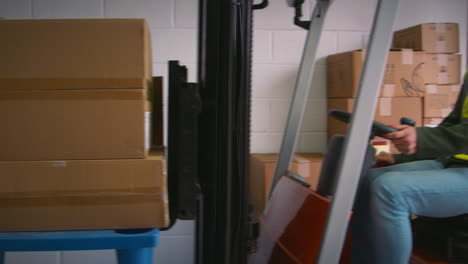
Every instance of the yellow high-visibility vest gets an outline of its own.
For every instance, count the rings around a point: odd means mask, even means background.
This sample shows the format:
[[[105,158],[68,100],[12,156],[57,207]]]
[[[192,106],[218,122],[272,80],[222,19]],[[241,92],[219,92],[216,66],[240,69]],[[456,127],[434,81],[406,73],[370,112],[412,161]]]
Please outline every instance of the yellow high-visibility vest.
[[[465,99],[462,112],[462,117],[464,118],[468,118],[468,95]],[[453,156],[455,157],[455,158],[468,161],[468,154],[458,154]],[[466,74],[465,75],[465,81],[467,80],[466,78],[468,73]]]

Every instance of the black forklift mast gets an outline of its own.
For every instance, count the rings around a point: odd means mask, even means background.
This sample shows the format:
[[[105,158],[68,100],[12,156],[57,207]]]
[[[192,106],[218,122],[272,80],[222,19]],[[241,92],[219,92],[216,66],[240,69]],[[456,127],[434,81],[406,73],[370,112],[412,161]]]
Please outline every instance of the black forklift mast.
[[[199,0],[198,58],[198,83],[187,83],[187,69],[176,61],[169,62],[168,151],[168,183],[171,227],[177,219],[196,219],[196,263],[201,264],[219,263],[228,264],[238,264],[247,263],[249,248],[255,238],[255,224],[251,223],[248,201],[249,153],[251,61],[252,17],[252,9],[262,9],[268,5],[268,0],[255,3],[251,0]]]

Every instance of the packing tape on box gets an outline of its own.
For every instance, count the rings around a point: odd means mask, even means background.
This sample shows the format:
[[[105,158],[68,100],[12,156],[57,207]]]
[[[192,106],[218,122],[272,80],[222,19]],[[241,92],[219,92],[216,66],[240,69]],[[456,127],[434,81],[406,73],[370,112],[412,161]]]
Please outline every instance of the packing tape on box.
[[[444,52],[447,48],[447,41],[446,43],[445,39],[441,39],[440,41],[439,39],[434,42],[434,50],[435,48],[436,52],[440,52],[440,53]]]
[[[0,199],[11,198],[29,198],[52,197],[74,197],[91,196],[102,195],[113,196],[143,194],[155,194],[163,192],[163,187],[159,186],[153,186],[149,187],[143,187],[121,188],[98,189],[94,190],[57,190],[41,191],[5,192],[0,192]]]
[[[45,90],[78,89],[98,89],[104,87],[119,89],[139,88],[146,87],[148,81],[143,78],[77,78],[73,79],[69,78],[19,78],[10,78],[0,77],[0,90],[8,89],[9,90]]]
[[[440,32],[442,33],[446,31],[446,25],[442,23],[435,23],[435,30],[436,32]]]
[[[296,173],[305,178],[310,176],[310,172],[311,166],[309,160],[305,158],[298,156],[294,157],[294,159],[296,163],[296,167],[297,169]]]
[[[361,55],[362,61],[365,61],[366,53],[366,49],[362,49],[361,51]]]
[[[452,110],[451,108],[444,108],[446,109],[441,109],[441,114],[443,118],[444,116],[444,118],[450,114]]]
[[[62,167],[64,168],[68,166],[68,162],[66,161],[51,161],[51,166],[54,167]]]
[[[433,127],[435,127],[443,121],[443,118],[424,118],[424,121],[423,119],[424,126]]]
[[[0,90],[0,101],[3,100],[144,100],[145,94],[143,89],[99,89],[93,90],[85,89],[83,90],[29,90],[31,91],[24,90],[12,91]]]
[[[449,55],[447,54],[438,54],[436,55],[437,57],[437,61],[440,67],[441,66],[448,66],[449,59]]]
[[[379,115],[382,116],[391,116],[392,114],[392,98],[379,98]]]
[[[437,85],[427,85],[426,84],[425,89],[426,94],[433,94],[437,93],[438,90]]]
[[[395,93],[395,87],[397,87],[393,84],[384,84],[383,87],[383,97],[393,97]]]
[[[402,56],[401,61],[402,59],[402,64],[413,64],[413,50],[409,49],[402,49],[401,52]]]
[[[449,81],[449,76],[448,72],[438,72],[437,75],[437,82],[440,84],[447,84]]]
[[[454,92],[460,92],[461,90],[461,86],[459,85],[451,85],[451,91]]]
[[[94,206],[117,205],[151,203],[158,202],[165,203],[167,199],[165,194],[139,194],[135,195],[105,196],[104,195],[84,196],[44,197],[10,198],[0,198],[0,208],[20,208],[41,207],[64,206],[68,207],[73,206],[83,207],[84,206]]]

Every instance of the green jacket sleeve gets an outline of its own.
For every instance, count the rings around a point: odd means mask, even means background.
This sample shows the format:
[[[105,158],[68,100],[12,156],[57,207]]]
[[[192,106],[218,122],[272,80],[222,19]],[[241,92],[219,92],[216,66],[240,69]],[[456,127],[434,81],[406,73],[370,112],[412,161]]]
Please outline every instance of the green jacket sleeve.
[[[468,153],[468,119],[465,118],[459,123],[450,127],[440,126],[432,128],[430,127],[423,127],[417,128],[417,135],[418,139],[417,148],[417,152],[415,155],[417,159],[430,159]]]
[[[400,163],[418,160],[433,159],[450,156],[452,155],[468,153],[468,119],[464,119],[459,124],[448,127],[443,126],[433,127],[420,127],[416,128],[417,134],[417,151],[414,155],[396,154],[394,156],[396,163]]]
[[[468,89],[468,83],[465,79],[462,90],[453,110],[443,121],[441,124],[436,127],[420,127],[416,128],[417,134],[417,151],[414,155],[396,154],[394,156],[396,163],[401,163],[418,160],[440,158],[458,154],[463,154],[468,153],[468,109],[463,109],[468,107],[468,104],[465,103],[466,96]]]

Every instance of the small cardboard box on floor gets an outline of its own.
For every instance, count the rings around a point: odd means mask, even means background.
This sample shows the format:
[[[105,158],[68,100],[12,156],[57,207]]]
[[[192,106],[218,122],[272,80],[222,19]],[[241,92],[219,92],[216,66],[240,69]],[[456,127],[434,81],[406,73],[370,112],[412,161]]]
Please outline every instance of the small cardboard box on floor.
[[[388,125],[392,124],[395,125],[400,124],[400,117],[407,117],[412,119],[416,122],[416,126],[422,126],[422,98],[418,97],[396,97],[394,98],[378,98],[378,101],[374,118],[375,120]],[[335,109],[350,112],[354,111],[353,110],[355,99],[353,98],[336,98],[330,99],[329,97],[327,106],[328,110]],[[339,121],[331,117],[328,117],[328,138],[336,134],[345,135],[347,130],[347,124],[341,121]]]
[[[0,231],[44,231],[67,230],[122,229],[129,228],[159,228],[168,226],[168,211],[165,160],[160,153],[153,153],[144,159],[83,160],[41,161],[0,161],[0,219]]]
[[[265,207],[268,200],[269,193],[278,156],[278,154],[250,154],[250,201],[254,206],[254,211],[256,215],[260,215]],[[296,153],[293,159],[291,167],[291,171],[296,173],[303,177],[306,182],[310,184],[312,189],[316,189],[320,173],[323,156],[321,153]]]
[[[421,50],[427,53],[459,53],[459,31],[458,24],[454,23],[428,23],[414,26],[394,32],[392,48],[407,48],[417,50]]]
[[[450,114],[454,107],[459,94],[461,89],[461,85],[425,85],[425,94],[423,104],[424,109],[423,114],[423,118],[444,118]]]
[[[422,96],[426,77],[423,70],[424,60],[424,53],[410,50],[389,51],[381,90],[380,97],[390,97],[413,96],[418,97]],[[327,80],[328,98],[352,98],[356,97],[362,70],[364,65],[365,53],[364,49],[331,55],[327,57]]]
[[[148,27],[143,19],[72,19],[68,20],[0,20],[0,119],[2,127],[0,134],[0,160],[28,160],[144,158],[147,152],[149,135],[145,123],[148,108],[147,93],[151,86],[151,51]]]

